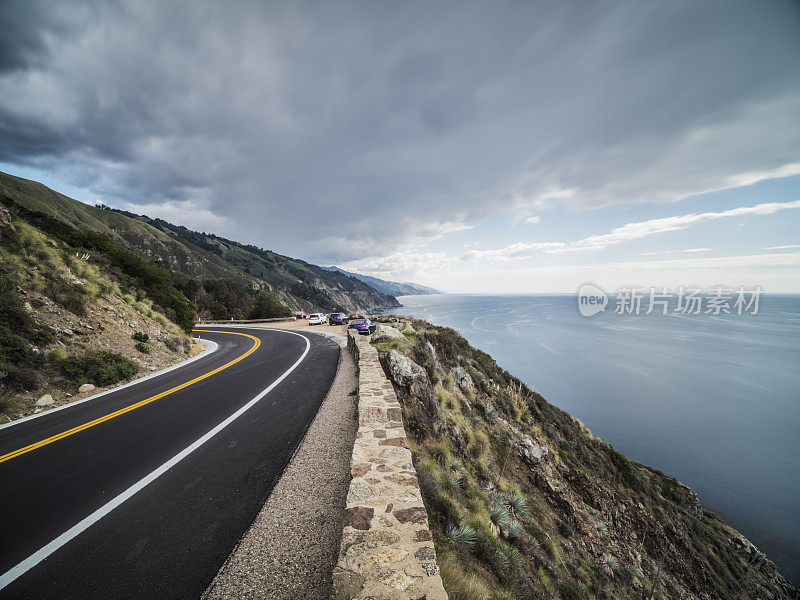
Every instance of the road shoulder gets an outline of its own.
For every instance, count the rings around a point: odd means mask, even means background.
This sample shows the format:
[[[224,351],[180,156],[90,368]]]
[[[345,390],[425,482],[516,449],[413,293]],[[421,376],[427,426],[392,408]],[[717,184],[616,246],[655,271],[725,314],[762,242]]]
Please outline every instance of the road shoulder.
[[[350,460],[357,427],[356,395],[357,379],[355,362],[349,352],[341,350],[336,377],[327,395],[296,452],[261,511],[220,570],[203,596],[204,600],[240,599],[253,598],[276,600],[299,598],[327,600],[331,595],[332,577],[342,533],[341,524],[350,477]]]

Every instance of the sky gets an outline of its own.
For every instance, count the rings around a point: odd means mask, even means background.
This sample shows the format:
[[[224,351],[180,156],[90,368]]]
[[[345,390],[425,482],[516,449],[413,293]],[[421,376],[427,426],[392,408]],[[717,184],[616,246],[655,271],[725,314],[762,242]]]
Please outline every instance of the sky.
[[[588,280],[610,290],[623,286],[761,286],[765,292],[800,292],[800,4],[786,1],[738,2],[368,2],[50,2],[4,0],[0,14],[0,170],[38,181],[86,203],[102,203],[224,236],[313,262],[462,293],[571,293]]]

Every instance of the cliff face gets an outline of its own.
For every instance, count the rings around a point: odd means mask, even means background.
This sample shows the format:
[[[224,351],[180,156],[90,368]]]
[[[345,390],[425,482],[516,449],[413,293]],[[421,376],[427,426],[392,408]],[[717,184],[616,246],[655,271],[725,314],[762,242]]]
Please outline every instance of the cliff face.
[[[588,431],[584,426],[498,367],[491,357],[472,347],[455,331],[415,320],[398,326],[404,335],[385,336],[374,344],[399,396],[424,499],[429,515],[445,587],[451,598],[576,598],[798,599],[800,594],[762,553],[737,532],[702,507],[694,491],[663,473],[631,461]]]
[[[203,281],[224,279],[234,281],[236,286],[269,291],[292,310],[327,311],[334,307],[343,311],[363,312],[400,306],[393,296],[384,294],[355,278],[339,272],[332,272],[306,262],[209,234],[201,233],[162,220],[120,211],[89,206],[58,193],[41,184],[0,172],[0,202],[13,214],[20,211],[45,215],[80,231],[88,231],[104,235],[114,244],[190,277]]]

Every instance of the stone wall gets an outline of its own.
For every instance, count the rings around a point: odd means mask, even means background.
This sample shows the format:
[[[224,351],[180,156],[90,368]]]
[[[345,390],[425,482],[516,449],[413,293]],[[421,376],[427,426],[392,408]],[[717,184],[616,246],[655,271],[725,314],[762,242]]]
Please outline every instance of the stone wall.
[[[351,480],[347,500],[339,558],[333,574],[333,600],[447,600],[439,573],[426,510],[423,503],[402,420],[401,408],[391,383],[385,376],[379,361],[377,351],[369,343],[369,338],[349,330],[348,347],[355,355],[359,371],[358,405],[359,423],[351,461]]]

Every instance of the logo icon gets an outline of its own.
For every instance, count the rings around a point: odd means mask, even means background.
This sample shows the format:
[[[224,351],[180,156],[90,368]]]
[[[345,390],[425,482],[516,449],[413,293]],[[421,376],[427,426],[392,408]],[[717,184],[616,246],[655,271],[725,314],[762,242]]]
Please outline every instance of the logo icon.
[[[581,315],[586,317],[590,317],[605,310],[608,304],[608,296],[604,290],[595,284],[589,283],[585,283],[578,288],[578,308]]]

